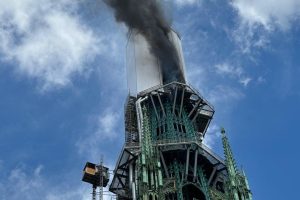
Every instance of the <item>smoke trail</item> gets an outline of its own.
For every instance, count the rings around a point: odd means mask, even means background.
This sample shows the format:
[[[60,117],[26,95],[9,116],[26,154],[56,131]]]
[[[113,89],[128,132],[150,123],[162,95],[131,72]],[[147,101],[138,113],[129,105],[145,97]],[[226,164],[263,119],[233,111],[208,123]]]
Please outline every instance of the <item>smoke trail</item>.
[[[180,68],[179,59],[178,54],[174,46],[170,41],[168,37],[168,34],[170,31],[171,24],[168,23],[165,17],[161,7],[157,0],[104,0],[106,4],[113,8],[115,12],[116,21],[125,23],[128,28],[137,30],[145,37],[148,42],[150,46],[150,51],[153,55],[159,59],[160,65],[162,69],[163,77],[163,82],[168,83],[174,81],[185,82],[183,74]]]

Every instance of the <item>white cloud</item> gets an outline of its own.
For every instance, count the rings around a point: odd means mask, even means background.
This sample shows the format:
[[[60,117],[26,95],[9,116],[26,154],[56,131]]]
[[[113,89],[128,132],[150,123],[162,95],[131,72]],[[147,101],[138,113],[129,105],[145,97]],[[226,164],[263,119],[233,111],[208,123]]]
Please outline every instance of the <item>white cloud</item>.
[[[0,195],[1,199],[6,200],[15,200],[19,199],[28,200],[38,200],[42,199],[49,200],[86,200],[91,199],[91,194],[90,196],[91,189],[86,187],[87,186],[80,182],[79,181],[80,185],[73,187],[68,186],[68,183],[56,183],[54,184],[44,177],[42,173],[44,166],[40,165],[33,169],[33,171],[26,169],[23,164],[22,167],[15,168],[10,171],[8,177],[4,178],[0,180]]]
[[[235,41],[236,42],[239,52],[243,54],[247,54],[250,60],[256,60],[252,57],[251,57],[254,52],[256,52],[252,50],[266,48],[269,43],[270,43],[269,38],[269,32],[265,30],[262,26],[256,25],[252,25],[241,23],[237,25],[237,27],[231,33],[234,42]]]
[[[286,31],[290,29],[294,22],[298,20],[300,16],[300,0],[253,0],[249,1],[243,0],[232,0],[231,4],[238,14],[239,18],[237,28],[233,32],[233,38],[237,43],[240,48],[241,52],[248,54],[252,53],[253,49],[265,48],[269,43],[269,38],[271,33],[275,30],[279,30]]]
[[[88,133],[84,137],[79,139],[76,145],[79,149],[79,153],[82,154],[90,155],[91,159],[93,159],[98,160],[101,153],[99,152],[103,152],[103,149],[101,149],[103,142],[110,142],[117,137],[121,133],[118,133],[118,129],[120,126],[121,120],[121,113],[115,111],[111,108],[107,108],[104,112],[101,112],[99,116],[93,117],[92,117],[91,121],[91,125],[87,131]]]
[[[248,77],[245,77],[240,79],[240,83],[244,85],[245,87],[248,86],[248,85],[252,79]]]
[[[74,189],[70,188],[68,188],[67,191],[62,190],[67,188],[62,188],[47,194],[45,199],[48,200],[88,200],[92,199],[92,193],[91,195],[92,189],[92,187],[87,188],[85,187],[78,187]],[[108,189],[104,188],[104,192],[103,199],[106,200],[115,200],[116,198],[113,193],[108,192]],[[97,199],[99,195],[97,190]],[[81,183],[84,184],[86,183]]]
[[[2,179],[0,182],[0,190],[4,191],[3,195],[2,193],[2,198],[5,200],[23,199],[25,200],[34,199],[38,199],[44,188],[43,187],[41,175],[41,171],[43,167],[42,165],[38,166],[37,166],[31,174],[26,173],[23,166],[21,167],[15,168],[10,171],[8,176],[6,180]]]
[[[69,0],[57,1],[59,0],[52,1],[40,0],[42,1],[28,0],[19,1],[17,0],[0,1],[0,55],[3,60],[17,63],[17,71],[30,77],[35,78],[42,83],[41,89],[47,89],[53,87],[61,87],[69,84],[73,75],[77,73],[80,74],[86,69],[86,63],[94,58],[101,49],[101,38],[97,38],[91,29],[83,24],[76,12],[76,3]]]
[[[201,86],[207,81],[208,75],[208,74],[205,67],[197,65],[192,64],[194,63],[189,63],[189,70],[187,70],[187,75],[188,83],[189,81],[192,85]],[[200,77],[202,78],[199,78]]]
[[[223,117],[228,115],[232,110],[233,106],[235,106],[237,102],[244,98],[245,94],[243,93],[238,89],[234,87],[231,87],[227,85],[223,85],[219,84],[220,85],[217,85],[212,89],[208,92],[207,98],[214,106],[216,111],[215,118],[218,121],[213,121],[208,128],[207,132],[203,140],[204,144],[211,148],[221,145],[221,141],[220,137],[221,137],[220,131],[221,127],[218,123],[222,123],[229,117]],[[220,117],[222,118],[224,119],[220,119]]]
[[[35,172],[31,175],[32,179],[26,174],[25,173],[22,169],[18,168],[12,170],[9,177],[9,182],[14,183],[15,183],[17,188],[22,192],[25,192],[32,189],[33,188],[37,188],[41,187],[40,182],[40,174],[42,167],[43,166],[39,166],[33,171]]]
[[[237,10],[241,18],[242,23],[246,23],[252,26],[256,24],[260,24],[265,28],[269,30],[273,29],[276,26],[284,30],[289,28],[292,22],[300,16],[300,0],[263,0],[265,1],[257,0],[248,1],[244,0],[233,0],[232,3],[233,7]]]
[[[266,82],[266,80],[263,76],[259,76],[257,79],[257,83],[260,84]]]
[[[45,197],[46,200],[90,200],[91,198],[91,190],[87,190],[87,189],[83,187],[80,187],[76,188],[69,188],[68,190],[66,187],[64,191],[63,188],[47,193]]]
[[[250,82],[252,80],[250,77],[246,76],[244,71],[241,67],[237,67],[225,62],[226,63],[223,63],[215,65],[215,67],[216,73],[217,73],[224,76],[227,75],[231,77],[231,78],[238,79],[238,82],[242,84],[242,85],[246,87]]]
[[[243,72],[242,68],[238,67],[234,67],[234,66],[227,63],[221,63],[223,64],[219,64],[215,65],[216,71],[217,73],[222,74],[226,74],[236,76],[240,76]]]
[[[109,138],[114,138],[117,136],[116,129],[118,125],[117,122],[119,121],[120,117],[120,113],[118,113],[110,109],[108,109],[98,117],[98,125],[97,129],[96,134],[102,136],[100,137]]]
[[[209,148],[213,148],[217,141],[218,140],[220,140],[220,135],[221,137],[220,131],[220,127],[214,123],[210,125],[204,138],[204,144],[208,146]]]
[[[227,107],[223,105],[227,104],[230,103],[231,106],[235,100],[238,100],[244,97],[244,94],[240,91],[237,89],[224,85],[217,85],[213,90],[212,89],[208,95],[208,100],[213,104],[214,104],[222,105],[223,108]],[[227,106],[229,106],[228,104]]]
[[[179,6],[193,5],[197,4],[201,4],[202,0],[175,0],[174,2]]]

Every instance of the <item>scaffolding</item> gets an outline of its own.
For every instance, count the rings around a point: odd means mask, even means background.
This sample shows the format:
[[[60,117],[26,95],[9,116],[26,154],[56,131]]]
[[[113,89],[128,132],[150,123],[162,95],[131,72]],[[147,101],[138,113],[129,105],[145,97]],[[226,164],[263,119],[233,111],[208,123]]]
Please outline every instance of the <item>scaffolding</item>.
[[[103,158],[101,155],[100,163],[97,165],[93,163],[87,162],[83,170],[83,174],[82,181],[88,183],[92,185],[92,200],[96,200],[97,196],[97,188],[99,188],[99,193],[98,191],[99,196],[99,200],[103,200],[104,190],[103,192],[103,187],[105,187],[108,185],[109,179],[109,170],[107,167],[103,166]]]

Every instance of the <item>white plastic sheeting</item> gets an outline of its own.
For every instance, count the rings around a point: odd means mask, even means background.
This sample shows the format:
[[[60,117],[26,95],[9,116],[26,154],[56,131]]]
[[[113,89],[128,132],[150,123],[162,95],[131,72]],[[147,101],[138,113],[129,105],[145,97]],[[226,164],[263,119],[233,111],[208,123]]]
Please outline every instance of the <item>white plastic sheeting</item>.
[[[162,71],[160,67],[159,60],[151,54],[149,45],[143,35],[134,30],[132,30],[129,35],[128,40],[126,58],[127,81],[129,93],[132,96],[136,96],[140,92],[155,86],[162,85],[163,83]],[[185,69],[184,60],[182,52],[181,41],[178,35],[173,30],[169,34],[169,38],[172,43],[177,51],[179,59],[180,64],[180,68],[185,78]]]

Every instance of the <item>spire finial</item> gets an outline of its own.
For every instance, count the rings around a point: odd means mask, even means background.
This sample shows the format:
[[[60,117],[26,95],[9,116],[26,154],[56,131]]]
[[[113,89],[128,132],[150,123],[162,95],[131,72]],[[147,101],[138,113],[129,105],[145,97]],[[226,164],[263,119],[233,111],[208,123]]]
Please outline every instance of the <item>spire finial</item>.
[[[225,135],[225,131],[224,127],[221,127],[221,131],[222,135]]]

